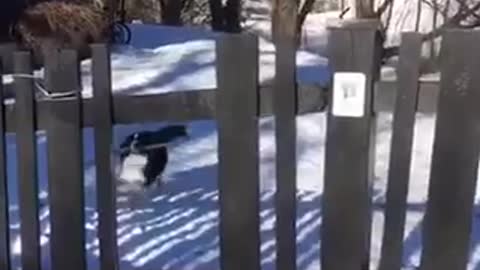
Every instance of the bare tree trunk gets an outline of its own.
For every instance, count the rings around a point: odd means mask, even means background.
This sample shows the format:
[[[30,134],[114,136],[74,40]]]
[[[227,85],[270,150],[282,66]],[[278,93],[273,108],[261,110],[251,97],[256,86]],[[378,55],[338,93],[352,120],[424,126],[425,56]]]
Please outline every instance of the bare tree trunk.
[[[375,10],[375,1],[373,0],[356,0],[355,7],[355,16],[358,18],[370,18],[374,17],[376,13]]]
[[[298,45],[299,37],[298,28],[302,28],[298,24],[298,0],[273,0],[272,3],[272,15],[271,13],[272,21],[271,27],[272,31],[272,37],[274,44],[280,39],[287,39],[291,38],[296,40]]]
[[[160,0],[161,6],[162,19],[162,23],[166,25],[171,25],[175,26],[182,25],[181,17],[181,13],[184,1],[182,0]]]
[[[305,0],[304,3],[300,9],[300,11],[298,15],[296,26],[297,41],[297,45],[300,45],[301,40],[302,36],[302,29],[306,19],[307,15],[312,11],[315,0]]]
[[[222,0],[209,0],[210,9],[212,18],[211,24],[212,30],[217,31],[223,31],[224,29],[224,23],[223,25],[224,19]]]
[[[224,8],[225,30],[225,31],[235,33],[241,32],[240,17],[241,7],[240,0],[227,0],[226,7]]]
[[[417,0],[417,12],[415,26],[415,31],[418,32],[419,30],[421,18],[422,8],[422,0]]]
[[[211,26],[214,31],[223,31],[227,32],[236,33],[241,32],[240,18],[241,8],[241,4],[240,0],[227,0],[226,4],[227,5],[223,7],[222,0],[209,0],[210,10],[211,10],[212,18]]]
[[[432,24],[433,24],[432,30],[437,28],[438,20],[438,15],[440,11],[439,6],[437,0],[433,0],[434,6],[434,11]],[[430,40],[430,60],[434,60],[435,56],[435,39],[431,39],[433,40]]]
[[[393,15],[393,9],[394,1],[392,1],[388,8],[388,12],[385,23],[385,32],[388,29],[391,23],[391,22]]]

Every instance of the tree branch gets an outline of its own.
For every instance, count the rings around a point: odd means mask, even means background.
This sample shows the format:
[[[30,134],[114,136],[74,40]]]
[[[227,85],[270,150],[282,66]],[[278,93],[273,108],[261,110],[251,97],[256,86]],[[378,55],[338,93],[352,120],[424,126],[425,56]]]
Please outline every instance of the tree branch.
[[[301,31],[301,29],[305,21],[307,16],[311,11],[315,2],[315,0],[305,0],[304,3],[300,9],[298,16],[297,25],[297,31]]]
[[[466,10],[460,9],[455,15],[450,18],[439,27],[423,35],[422,40],[425,42],[436,38],[442,35],[445,30],[453,26],[470,29],[471,28],[480,27],[480,20],[468,25],[461,26],[460,23],[467,18],[476,12],[480,10],[480,2],[472,7]],[[391,47],[384,48],[383,57],[385,59],[398,55],[399,51],[399,46],[393,46]]]
[[[376,16],[379,17],[381,17],[384,12],[388,9],[390,5],[392,5],[394,0],[384,0],[382,4],[380,6],[376,12]]]

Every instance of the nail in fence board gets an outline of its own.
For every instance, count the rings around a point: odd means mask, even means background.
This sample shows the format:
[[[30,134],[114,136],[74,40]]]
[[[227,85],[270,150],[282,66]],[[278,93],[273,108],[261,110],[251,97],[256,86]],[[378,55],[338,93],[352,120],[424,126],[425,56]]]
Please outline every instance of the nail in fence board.
[[[259,175],[258,134],[258,39],[251,35],[226,34],[216,43],[217,75],[217,82],[219,89],[216,94],[216,112],[218,127],[218,180],[220,211],[220,217],[219,232],[220,236],[221,270],[229,270],[260,269],[259,197]]]
[[[480,99],[480,52],[477,47],[480,42],[480,32],[476,31],[449,30],[445,34],[442,41],[441,77],[430,178],[429,194],[424,222],[422,259],[420,268],[424,270],[460,270],[466,269],[468,257],[474,198],[475,194],[480,142],[480,107],[477,103]]]
[[[10,256],[10,247],[9,226],[8,187],[6,157],[6,140],[5,136],[6,130],[4,98],[3,91],[4,91],[2,82],[0,79],[0,269],[10,270],[11,263]],[[0,59],[0,77],[2,77],[3,72],[2,67],[3,63]]]
[[[36,147],[37,147],[35,130],[36,130],[35,98],[32,78],[15,78],[14,85],[16,96],[15,105],[17,129],[16,134],[17,149],[18,191],[21,227],[20,231],[21,237],[22,252],[22,269],[40,269],[40,249],[39,226],[38,193],[37,154]],[[25,74],[32,75],[32,60],[30,52],[14,52],[14,72],[18,74]]]
[[[83,152],[81,106],[80,93],[77,93],[77,98],[72,102],[64,102],[60,99],[56,100],[50,104],[50,117],[47,129],[49,188],[49,192],[51,219],[51,246],[52,270],[84,270],[86,266],[85,259],[84,205],[83,182]],[[79,90],[79,79],[77,55],[75,51],[65,50],[57,54],[53,54],[53,59],[47,60],[48,78],[48,88],[53,92],[63,92]]]
[[[99,216],[98,234],[100,246],[100,261],[101,269],[110,270],[118,269],[117,233],[116,206],[116,191],[111,168],[112,138],[113,133],[112,126],[113,117],[112,104],[110,55],[108,47],[103,44],[95,44],[91,46],[92,52],[93,95],[95,115],[96,115],[94,126],[97,187],[97,205]]]
[[[274,83],[274,100],[275,122],[276,150],[276,193],[275,197],[276,219],[277,261],[276,265],[278,269],[292,270],[296,269],[296,162],[296,106],[297,102],[296,75],[296,49],[294,39],[283,39],[277,38],[276,53],[276,73]]]
[[[364,115],[360,117],[337,117],[332,114],[332,106],[329,107],[327,125],[324,196],[322,205],[323,209],[323,218],[321,232],[321,262],[323,270],[349,270],[368,269],[370,242],[370,226],[371,220],[370,205],[370,188],[373,177],[374,139],[374,132],[375,124],[372,111],[373,80],[378,77],[378,34],[375,27],[357,27],[355,28],[330,28],[329,48],[330,62],[335,72],[361,72],[366,74],[364,111]]]
[[[389,167],[388,182],[386,198],[385,219],[380,264],[379,270],[400,270],[402,264],[403,250],[403,241],[408,191],[411,163],[411,154],[414,131],[415,117],[419,86],[418,79],[420,75],[421,54],[422,42],[422,35],[418,33],[404,33],[402,35],[397,72],[398,79],[397,82],[399,91],[397,93],[393,119],[393,126]]]

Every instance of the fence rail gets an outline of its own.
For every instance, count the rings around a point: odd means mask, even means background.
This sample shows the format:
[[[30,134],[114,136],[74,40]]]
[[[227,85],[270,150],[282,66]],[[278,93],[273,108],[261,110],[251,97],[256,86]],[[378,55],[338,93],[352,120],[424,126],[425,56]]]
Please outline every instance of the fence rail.
[[[355,97],[361,99],[361,115],[339,116],[336,111],[335,87],[327,94],[319,87],[297,85],[295,75],[295,51],[293,43],[284,40],[277,45],[276,77],[272,86],[258,87],[258,39],[250,35],[225,34],[216,42],[218,89],[187,91],[164,94],[128,96],[112,94],[109,48],[103,44],[92,45],[93,97],[84,99],[80,95],[79,69],[76,51],[62,50],[46,63],[46,86],[55,93],[73,92],[73,97],[36,100],[32,79],[15,77],[15,103],[0,103],[0,269],[10,269],[10,249],[5,144],[5,133],[15,131],[17,140],[18,178],[21,224],[23,269],[33,270],[40,269],[40,255],[35,130],[46,130],[48,146],[49,196],[51,212],[51,254],[53,270],[86,270],[83,187],[82,127],[94,127],[95,153],[98,197],[100,262],[102,270],[118,270],[115,200],[115,183],[110,168],[110,153],[112,146],[113,125],[156,121],[213,119],[218,123],[218,180],[220,211],[220,261],[222,270],[247,269],[260,269],[259,169],[258,116],[275,116],[277,191],[275,197],[276,211],[277,269],[296,269],[295,195],[296,190],[295,117],[300,114],[327,110],[328,119],[325,167],[325,184],[322,208],[321,261],[322,269],[363,270],[369,268],[372,173],[374,146],[375,111],[381,107],[380,100],[392,103],[394,118],[385,226],[380,269],[400,269],[401,264],[406,205],[406,191],[409,184],[414,118],[422,103],[438,112],[425,223],[421,266],[423,270],[445,269],[454,270],[466,269],[479,150],[480,127],[480,107],[476,104],[480,98],[480,52],[471,45],[480,43],[480,31],[447,30],[443,41],[444,59],[441,69],[442,78],[437,95],[423,94],[418,80],[419,70],[420,35],[413,33],[403,33],[396,91],[379,89],[380,59],[380,41],[377,21],[357,24],[339,25],[330,27],[329,60],[334,72],[354,72],[366,75],[366,81],[361,85],[366,90]],[[15,73],[32,74],[31,55],[27,52],[15,52],[13,60]]]

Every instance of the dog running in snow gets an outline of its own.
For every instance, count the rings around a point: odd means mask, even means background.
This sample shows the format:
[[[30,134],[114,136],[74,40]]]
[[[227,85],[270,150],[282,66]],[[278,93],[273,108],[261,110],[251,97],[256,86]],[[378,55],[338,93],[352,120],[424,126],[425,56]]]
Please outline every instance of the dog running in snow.
[[[187,128],[183,125],[171,125],[152,131],[146,131],[136,132],[127,136],[121,144],[119,154],[117,158],[120,166],[118,173],[118,180],[123,187],[124,191],[128,192],[128,190],[137,191],[141,191],[155,185],[159,185],[161,181],[161,176],[168,162],[168,144],[180,138],[188,138]]]

